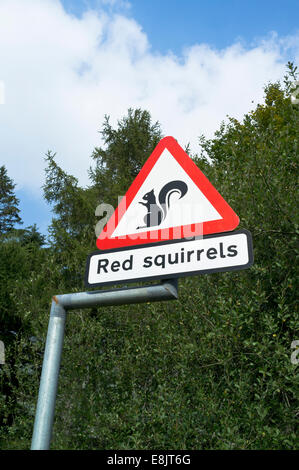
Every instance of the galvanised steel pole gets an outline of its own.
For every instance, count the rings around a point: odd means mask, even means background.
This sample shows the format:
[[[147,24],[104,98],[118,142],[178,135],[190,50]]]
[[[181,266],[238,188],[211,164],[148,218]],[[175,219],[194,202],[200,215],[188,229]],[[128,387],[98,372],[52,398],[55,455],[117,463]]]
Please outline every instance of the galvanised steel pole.
[[[57,390],[63,343],[66,317],[67,311],[73,309],[89,308],[93,306],[102,306],[139,303],[178,299],[178,279],[164,281],[162,284],[152,286],[118,289],[111,291],[97,291],[59,295],[53,297],[50,314],[40,385],[31,446],[31,450],[48,450],[50,446],[54,417]]]
[[[66,317],[66,310],[53,300],[51,307],[48,329],[43,362],[37,406],[36,411],[34,428],[31,446],[31,450],[45,450],[49,449],[51,439],[56,398],[60,365],[62,352],[64,334]]]

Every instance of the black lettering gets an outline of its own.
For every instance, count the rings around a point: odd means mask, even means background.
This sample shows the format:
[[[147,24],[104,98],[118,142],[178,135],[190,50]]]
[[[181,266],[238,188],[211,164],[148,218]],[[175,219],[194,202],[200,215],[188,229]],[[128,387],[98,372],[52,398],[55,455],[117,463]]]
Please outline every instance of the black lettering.
[[[229,253],[228,252],[227,256],[232,257],[237,255],[238,253],[239,252],[235,249],[233,249],[237,247],[237,245],[230,245],[227,250],[228,250]],[[229,254],[230,252],[232,254]]]
[[[184,248],[181,248],[181,263],[184,263]]]
[[[156,265],[157,266],[162,266],[160,267],[165,268],[165,255],[157,255],[154,260],[154,262]],[[158,258],[161,258],[161,263],[158,263]]]
[[[217,249],[212,247],[208,249],[206,254],[209,259],[213,259],[217,258]]]
[[[109,263],[108,259],[101,259],[98,261],[98,265],[97,274],[101,274],[100,273],[102,267],[103,269],[107,274],[108,270],[106,268]]]
[[[172,254],[168,254],[168,263],[171,264],[177,264],[178,262],[178,253],[173,254],[175,255],[175,258],[173,262],[172,258]]]
[[[197,250],[197,260],[200,261],[200,257],[202,252],[204,252],[204,249],[200,249],[202,250]]]
[[[187,262],[190,262],[191,258],[191,256],[194,252],[194,250],[191,250],[187,252]]]
[[[221,258],[225,258],[226,257],[223,252],[223,244],[221,241],[220,246],[220,256]]]
[[[113,272],[117,272],[118,271],[120,266],[120,262],[118,261],[114,261],[111,265],[111,269]]]
[[[130,255],[129,259],[125,260],[122,265],[122,268],[127,271],[128,270],[132,270],[133,266],[133,255]],[[125,265],[128,263],[128,266]]]
[[[151,267],[152,265],[152,257],[150,256],[148,256],[144,258],[144,262],[143,267],[148,268],[146,267]]]

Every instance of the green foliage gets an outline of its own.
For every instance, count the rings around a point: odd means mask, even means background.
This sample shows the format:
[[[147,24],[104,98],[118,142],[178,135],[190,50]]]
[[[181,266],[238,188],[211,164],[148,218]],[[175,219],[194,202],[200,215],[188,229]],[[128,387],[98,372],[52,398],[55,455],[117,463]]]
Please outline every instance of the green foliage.
[[[287,72],[284,78],[285,92],[286,96],[289,97],[294,88],[294,81],[295,83],[298,77],[297,66],[293,66],[295,65],[291,62],[288,62],[287,65]]]
[[[118,123],[118,129],[113,129],[109,121],[109,117],[106,116],[101,132],[102,137],[106,148],[95,148],[92,157],[96,163],[95,169],[90,169],[90,176],[92,182],[98,190],[101,201],[106,203],[111,204],[115,207],[118,202],[118,196],[123,196],[139,172],[141,168],[162,137],[159,123],[152,124],[149,112],[138,109],[134,110],[128,109],[128,116]]]
[[[207,142],[202,138],[203,151],[208,154],[213,164],[210,168],[210,177],[220,192],[230,203],[240,217],[241,227],[248,228],[253,234],[255,256],[257,261],[252,272],[259,266],[259,280],[267,289],[266,302],[268,307],[277,308],[283,299],[292,313],[296,310],[296,300],[290,290],[296,286],[297,269],[296,262],[298,254],[297,248],[298,232],[298,194],[296,190],[298,174],[298,148],[299,110],[294,108],[278,83],[265,88],[265,105],[258,105],[256,110],[245,116],[242,124],[233,118],[216,133],[216,138]]]
[[[55,155],[49,150],[46,156],[47,165],[46,172],[46,180],[43,187],[45,200],[52,204],[53,211],[56,216],[52,221],[50,228],[50,240],[57,250],[62,253],[66,250],[68,252],[73,248],[72,243],[76,240],[82,240],[88,233],[92,232],[92,220],[94,213],[95,205],[95,201],[90,190],[78,187],[78,180],[74,177],[69,175],[58,166],[55,160]]]
[[[194,160],[240,217],[240,227],[252,231],[255,262],[249,270],[185,278],[179,282],[179,299],[175,301],[74,311],[68,314],[53,434],[52,449],[298,449],[298,366],[291,363],[291,342],[299,338],[297,296],[297,249],[298,229],[297,200],[299,109],[291,104],[290,95],[297,68],[290,64],[284,90],[278,82],[265,86],[265,103],[246,115],[241,123],[232,117],[227,124],[223,123],[212,140],[200,139],[201,148]],[[97,148],[92,155],[97,165],[90,172],[91,184],[89,188],[79,188],[77,180],[60,169],[51,153],[46,156],[48,164],[44,195],[53,206],[55,216],[51,228],[50,246],[21,242],[20,238],[0,243],[0,311],[3,324],[9,318],[6,328],[6,363],[0,370],[0,419],[0,449],[29,449],[51,299],[51,295],[84,290],[82,279],[87,253],[95,249],[94,210],[99,202],[116,204],[118,195],[124,194],[145,160],[161,137],[159,124],[152,125],[148,112],[131,110],[114,130],[106,117],[102,132],[106,148]]]
[[[4,234],[12,229],[16,223],[20,224],[22,221],[19,215],[20,210],[17,208],[19,202],[14,193],[15,184],[13,183],[12,179],[8,177],[6,167],[1,165],[0,170],[0,235]]]
[[[9,242],[14,242],[18,243],[23,246],[33,245],[39,247],[45,245],[45,241],[46,237],[39,232],[35,223],[34,225],[26,227],[25,229],[13,229],[8,232],[1,237],[2,241],[6,243]]]

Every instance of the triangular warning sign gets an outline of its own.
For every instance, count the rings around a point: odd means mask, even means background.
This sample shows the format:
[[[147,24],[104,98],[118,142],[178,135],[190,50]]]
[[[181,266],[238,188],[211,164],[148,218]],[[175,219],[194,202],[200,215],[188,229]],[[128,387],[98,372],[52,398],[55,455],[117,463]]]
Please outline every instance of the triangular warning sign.
[[[125,246],[131,246],[175,239],[179,239],[234,230],[239,225],[239,218],[227,203],[173,137],[165,137],[158,144],[144,165],[103,230],[97,240],[97,247],[102,250],[112,249]]]

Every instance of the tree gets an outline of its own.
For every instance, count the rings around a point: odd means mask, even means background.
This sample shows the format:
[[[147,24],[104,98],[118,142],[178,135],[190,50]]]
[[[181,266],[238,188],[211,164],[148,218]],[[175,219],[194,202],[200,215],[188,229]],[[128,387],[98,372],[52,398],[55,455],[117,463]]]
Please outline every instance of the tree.
[[[42,247],[45,243],[45,236],[41,234],[40,233],[37,229],[36,223],[25,228],[23,233],[21,237],[21,244],[24,245],[32,244],[38,247]]]
[[[111,204],[115,207],[118,202],[118,196],[124,195],[147,159],[161,139],[162,134],[159,122],[152,123],[149,111],[138,109],[134,110],[130,108],[126,117],[119,121],[117,129],[113,129],[109,121],[109,117],[105,115],[105,120],[101,132],[106,148],[96,147],[91,157],[96,161],[96,169],[90,169],[90,176],[92,183],[97,191],[100,202]]]
[[[66,173],[55,161],[55,155],[50,150],[46,156],[46,181],[43,187],[45,199],[52,204],[55,216],[50,227],[51,243],[59,256],[59,261],[67,266],[68,278],[74,281],[78,276],[76,272],[83,262],[88,251],[95,248],[95,227],[96,223],[95,214],[96,207],[102,202],[116,206],[118,202],[118,197],[126,192],[146,160],[161,138],[160,123],[152,124],[149,112],[138,109],[134,110],[129,109],[126,117],[119,121],[117,129],[113,129],[109,122],[109,117],[105,116],[104,122],[101,133],[103,137],[105,148],[96,147],[92,155],[93,159],[96,163],[95,168],[89,168],[89,176],[92,184],[86,188],[80,187],[76,178]],[[72,269],[73,275],[69,274]]]
[[[49,229],[52,244],[60,253],[72,250],[74,242],[82,243],[83,239],[85,238],[94,240],[94,214],[96,203],[92,188],[81,188],[78,184],[78,180],[73,176],[68,174],[63,170],[59,166],[55,160],[55,155],[50,150],[46,155],[47,168],[46,169],[46,181],[43,187],[45,200],[51,204],[55,216]]]
[[[45,243],[46,237],[39,232],[35,223],[32,225],[27,227],[23,229],[12,229],[2,237],[2,241],[9,242],[14,242],[18,243],[23,246],[30,245],[34,245],[38,247],[42,247]]]
[[[245,115],[242,123],[231,117],[227,125],[223,124],[212,140],[201,138],[202,152],[201,157],[205,162],[207,154],[212,165],[207,166],[208,175],[220,192],[240,217],[240,227],[249,229],[252,233],[255,261],[248,274],[251,279],[247,289],[251,296],[259,292],[259,299],[261,316],[255,326],[254,336],[259,331],[266,334],[281,332],[281,340],[288,348],[298,327],[298,305],[295,293],[298,277],[298,235],[299,231],[297,179],[298,172],[299,108],[291,104],[290,93],[292,86],[292,79],[296,79],[296,69],[289,63],[289,75],[285,77],[285,89],[279,82],[268,84],[265,88],[265,103],[257,105],[256,109]],[[249,297],[243,303],[249,305],[251,301]]]
[[[12,179],[8,177],[6,169],[4,165],[0,167],[0,235],[10,231],[16,223],[21,224],[22,221],[19,215],[20,210],[18,208],[19,201],[16,197],[14,193],[15,184],[14,184]]]

